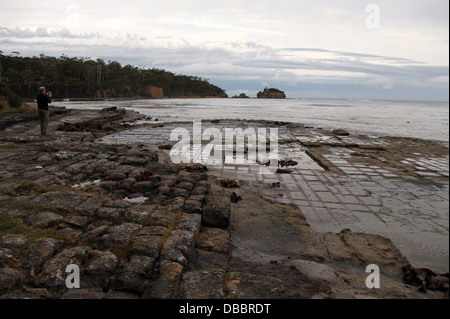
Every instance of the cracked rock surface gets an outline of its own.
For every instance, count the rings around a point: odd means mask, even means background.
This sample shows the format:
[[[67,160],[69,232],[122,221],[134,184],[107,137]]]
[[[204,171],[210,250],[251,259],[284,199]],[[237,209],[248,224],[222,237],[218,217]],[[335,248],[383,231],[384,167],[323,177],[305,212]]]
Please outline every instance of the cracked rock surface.
[[[50,124],[51,137],[39,137],[37,121],[16,122],[0,134],[0,298],[66,298],[70,299],[149,298],[245,298],[439,298],[445,295],[440,292],[419,293],[416,288],[401,282],[401,267],[409,261],[390,240],[378,235],[359,233],[349,231],[321,233],[314,232],[298,206],[273,201],[262,195],[270,189],[270,184],[257,186],[243,182],[238,192],[242,199],[236,202],[229,200],[232,190],[223,187],[214,172],[171,163],[165,151],[144,143],[103,143],[98,140],[109,134],[128,130],[130,119],[141,119],[136,113],[121,109],[103,110],[75,110],[54,113]],[[372,263],[380,265],[383,285],[379,290],[368,290],[365,285],[365,266]],[[66,266],[76,264],[80,270],[80,289],[67,289],[65,281],[67,277]],[[158,127],[148,125],[149,131]]]

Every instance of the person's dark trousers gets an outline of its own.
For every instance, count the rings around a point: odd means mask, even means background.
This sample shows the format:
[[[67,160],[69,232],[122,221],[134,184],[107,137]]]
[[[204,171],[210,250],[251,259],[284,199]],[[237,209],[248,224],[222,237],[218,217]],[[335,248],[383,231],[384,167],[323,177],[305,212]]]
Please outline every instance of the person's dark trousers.
[[[47,110],[39,109],[40,124],[41,128],[41,135],[47,135],[48,133],[49,115],[49,111]]]

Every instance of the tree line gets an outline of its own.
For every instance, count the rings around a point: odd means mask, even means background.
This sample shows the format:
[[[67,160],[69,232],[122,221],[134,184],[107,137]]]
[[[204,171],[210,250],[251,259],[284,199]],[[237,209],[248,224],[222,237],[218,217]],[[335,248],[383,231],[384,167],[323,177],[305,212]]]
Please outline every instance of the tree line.
[[[208,82],[208,80],[200,77],[176,74],[165,70],[156,68],[146,69],[128,65],[123,66],[117,61],[105,61],[101,59],[97,59],[62,56],[58,58],[41,54],[37,57],[21,57],[18,52],[5,56],[0,50],[0,82],[4,83],[15,93],[24,98],[34,98],[40,85],[50,89],[55,98],[93,98],[106,97],[110,98],[151,97],[148,87],[152,86],[162,88],[164,97],[227,97],[224,90]]]

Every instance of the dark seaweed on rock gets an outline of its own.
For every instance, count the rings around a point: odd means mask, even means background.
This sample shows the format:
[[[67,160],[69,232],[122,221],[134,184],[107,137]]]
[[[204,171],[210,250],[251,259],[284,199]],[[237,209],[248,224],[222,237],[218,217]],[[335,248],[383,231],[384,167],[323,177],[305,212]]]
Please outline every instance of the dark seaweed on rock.
[[[220,183],[222,187],[229,188],[240,188],[240,186],[238,182],[234,180],[227,179],[225,180],[221,180]]]
[[[402,267],[403,272],[404,274],[403,279],[405,283],[416,286],[419,286],[419,290],[426,292],[428,289],[433,290],[437,290],[445,292],[449,292],[449,273],[443,274],[438,274],[431,270],[427,268],[414,268],[409,264]]]

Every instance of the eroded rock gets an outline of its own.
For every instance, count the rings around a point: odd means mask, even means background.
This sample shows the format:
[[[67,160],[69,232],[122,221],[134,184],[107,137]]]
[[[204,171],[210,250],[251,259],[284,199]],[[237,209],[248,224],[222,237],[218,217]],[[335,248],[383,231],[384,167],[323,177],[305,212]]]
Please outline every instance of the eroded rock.
[[[49,211],[45,211],[29,216],[26,220],[25,218],[25,223],[34,227],[44,228],[51,227],[57,224],[61,221],[63,217],[60,215]]]
[[[25,266],[32,267],[36,269],[40,269],[46,260],[52,257],[57,251],[63,247],[63,241],[50,238],[43,237],[38,239],[27,249],[26,249],[22,256],[23,261]]]
[[[216,194],[211,194],[207,196],[205,205],[203,208],[203,221],[205,225],[212,227],[223,228],[227,228],[230,223],[230,218],[231,212],[230,201],[223,197]]]
[[[196,246],[197,248],[209,251],[226,254],[229,253],[230,245],[230,235],[228,231],[221,229],[215,228],[203,227],[198,235],[197,240]]]
[[[166,260],[162,260],[159,265],[158,277],[154,280],[152,280],[143,295],[143,298],[152,299],[170,299],[178,297],[178,289],[183,271],[184,271],[184,267],[177,263],[170,261]]]
[[[155,259],[147,256],[133,255],[130,260],[123,268],[115,277],[112,282],[112,288],[117,290],[134,292],[139,294],[143,294],[148,285],[150,277],[154,268],[155,264]]]
[[[180,298],[185,299],[223,299],[225,296],[224,289],[225,277],[226,273],[222,270],[212,270],[208,271],[195,271],[187,272],[183,275],[183,279],[180,290]]]

